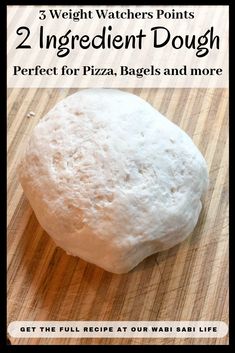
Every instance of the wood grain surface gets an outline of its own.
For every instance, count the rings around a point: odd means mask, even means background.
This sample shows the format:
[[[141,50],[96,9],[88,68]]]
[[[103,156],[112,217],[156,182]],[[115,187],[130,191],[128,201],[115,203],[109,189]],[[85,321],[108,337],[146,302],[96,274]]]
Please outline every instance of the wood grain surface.
[[[74,93],[76,89],[8,89],[8,257],[8,307],[8,323],[15,320],[160,320],[221,320],[228,323],[228,91],[224,89],[125,89],[144,98],[189,134],[206,158],[210,174],[210,185],[199,221],[192,235],[182,243],[169,250],[150,256],[128,274],[116,275],[107,272],[78,258],[67,255],[64,251],[56,246],[45,231],[41,228],[24,194],[17,177],[17,165],[33,128],[41,117],[60,100],[70,94]],[[175,344],[228,344],[228,336],[218,339],[213,338],[191,339],[77,339],[35,339],[11,338],[12,344],[42,345],[59,344],[63,345],[78,344],[154,344],[162,345]],[[35,116],[27,117],[30,111],[35,112]]]

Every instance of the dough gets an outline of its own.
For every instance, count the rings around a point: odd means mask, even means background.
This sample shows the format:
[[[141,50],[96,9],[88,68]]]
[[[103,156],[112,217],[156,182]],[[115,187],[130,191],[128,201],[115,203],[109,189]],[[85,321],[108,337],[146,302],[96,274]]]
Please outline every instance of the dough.
[[[59,102],[35,127],[19,167],[20,182],[40,224],[54,240],[56,244],[72,255],[77,256],[106,270],[115,273],[124,273],[129,271],[149,255],[169,248],[184,240],[193,230],[197,222],[202,206],[201,200],[208,187],[208,174],[205,160],[188,135],[162,115],[144,100],[137,96],[120,90],[108,89],[84,89]]]

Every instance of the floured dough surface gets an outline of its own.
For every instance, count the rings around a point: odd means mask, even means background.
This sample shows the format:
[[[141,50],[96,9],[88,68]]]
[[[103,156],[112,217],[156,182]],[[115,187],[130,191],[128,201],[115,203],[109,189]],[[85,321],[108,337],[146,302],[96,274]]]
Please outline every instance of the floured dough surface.
[[[120,90],[106,89],[86,89],[74,94],[59,102],[35,127],[19,167],[19,175],[22,186],[40,224],[54,240],[56,244],[69,253],[101,267],[110,272],[121,273],[129,271],[145,258],[153,253],[167,249],[184,240],[193,230],[198,220],[202,205],[201,200],[207,189],[208,177],[206,162],[188,135],[162,115],[149,104],[138,96]]]

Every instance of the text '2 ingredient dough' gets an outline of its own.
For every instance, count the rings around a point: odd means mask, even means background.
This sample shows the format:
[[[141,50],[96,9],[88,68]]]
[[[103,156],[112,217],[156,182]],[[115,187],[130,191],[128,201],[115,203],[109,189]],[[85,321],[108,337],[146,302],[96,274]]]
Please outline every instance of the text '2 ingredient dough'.
[[[193,230],[198,220],[202,205],[201,201],[208,187],[208,172],[205,160],[188,135],[162,115],[144,100],[137,96],[120,90],[108,89],[86,89],[78,92],[59,102],[35,127],[19,167],[19,175],[22,186],[40,224],[60,247],[69,254],[77,256],[106,270],[115,273],[124,273],[129,271],[149,255],[169,248],[184,240]]]

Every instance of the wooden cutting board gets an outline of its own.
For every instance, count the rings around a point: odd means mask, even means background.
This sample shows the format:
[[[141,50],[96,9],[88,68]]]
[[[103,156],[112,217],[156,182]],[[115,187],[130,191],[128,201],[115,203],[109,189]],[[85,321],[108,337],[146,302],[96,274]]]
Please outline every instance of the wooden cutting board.
[[[116,275],[107,272],[78,258],[68,256],[62,249],[57,248],[46,232],[39,225],[17,179],[17,164],[33,128],[41,117],[60,100],[77,90],[71,89],[8,89],[8,323],[15,320],[143,320],[221,320],[228,323],[228,91],[224,89],[126,89],[145,99],[188,133],[206,158],[210,173],[210,186],[198,224],[192,235],[182,243],[169,250],[149,257],[128,274]],[[174,344],[228,344],[228,337],[217,339],[77,339],[21,339],[11,338],[12,344],[42,345],[47,344],[155,344],[163,345]],[[35,114],[27,117],[32,110]]]

